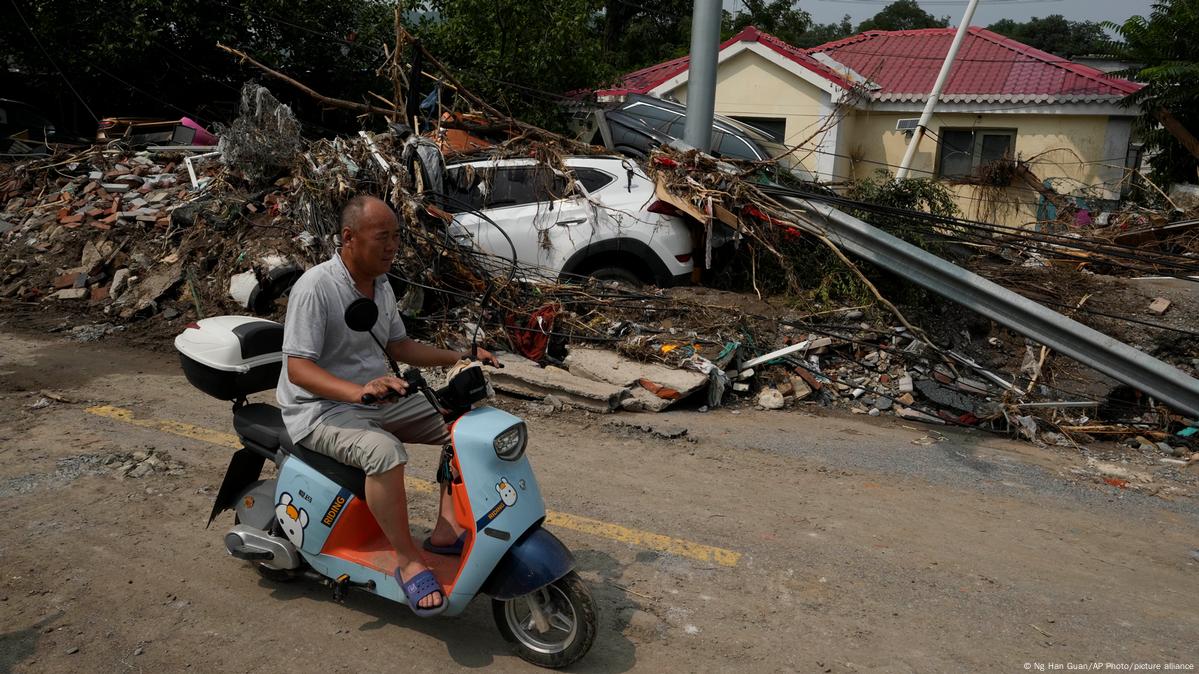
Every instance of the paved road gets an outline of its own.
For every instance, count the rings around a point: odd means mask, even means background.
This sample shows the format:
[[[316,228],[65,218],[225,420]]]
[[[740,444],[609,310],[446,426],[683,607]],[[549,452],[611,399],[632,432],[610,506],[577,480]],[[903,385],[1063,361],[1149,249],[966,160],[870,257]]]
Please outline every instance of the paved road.
[[[610,417],[568,412],[530,415],[531,455],[557,532],[573,551],[601,609],[601,634],[577,671],[761,671],[838,672],[1023,671],[1072,663],[1196,664],[1194,601],[1199,528],[1191,499],[1162,500],[1081,480],[1069,472],[1079,458],[979,435],[959,434],[927,446],[927,428],[813,411],[731,413],[727,411]],[[188,388],[173,357],[107,342],[83,345],[10,330],[0,333],[0,394],[9,412],[0,424],[0,495],[6,506],[0,533],[0,671],[421,671],[491,667],[505,672],[535,669],[512,656],[493,625],[489,603],[480,598],[458,619],[421,621],[401,607],[361,594],[339,605],[313,583],[273,585],[224,553],[221,540],[229,516],[203,528],[228,455],[229,406]],[[164,458],[161,468],[119,480],[113,469],[138,450]],[[428,526],[434,505],[431,494],[417,491],[412,505],[416,527]],[[687,427],[688,437],[668,440],[625,423]],[[415,448],[413,473],[430,479],[436,451]],[[44,389],[65,398],[33,410]],[[501,401],[511,411],[522,412],[523,403]]]

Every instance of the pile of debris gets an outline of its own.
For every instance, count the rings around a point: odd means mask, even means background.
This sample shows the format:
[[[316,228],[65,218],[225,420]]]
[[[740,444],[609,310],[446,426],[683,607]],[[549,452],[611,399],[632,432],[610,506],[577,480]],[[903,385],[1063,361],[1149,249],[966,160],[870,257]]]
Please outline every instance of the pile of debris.
[[[151,315],[183,322],[227,312],[281,316],[289,287],[305,268],[327,257],[336,247],[336,213],[349,196],[364,192],[380,196],[402,213],[403,252],[392,278],[412,332],[443,344],[463,347],[480,334],[482,343],[518,354],[493,379],[500,391],[601,412],[628,410],[656,412],[683,405],[708,410],[731,402],[775,410],[797,405],[837,405],[871,417],[886,414],[930,424],[980,427],[1054,445],[1087,442],[1096,437],[1139,437],[1158,449],[1192,462],[1194,421],[1173,414],[1132,390],[1082,396],[1050,386],[1046,351],[1005,330],[968,338],[965,350],[952,337],[963,330],[958,315],[934,316],[917,328],[843,254],[844,264],[877,295],[873,306],[800,312],[793,302],[693,288],[647,290],[597,283],[560,284],[554,278],[535,285],[514,281],[515,270],[445,234],[452,218],[438,207],[440,149],[435,141],[395,127],[384,133],[311,141],[300,140],[294,117],[261,87],[247,87],[242,98],[243,116],[222,135],[218,152],[152,147],[138,152],[115,146],[0,167],[0,297],[32,306],[77,307],[103,316],[100,326],[81,326],[80,339],[95,338]],[[775,255],[794,278],[802,268],[781,252],[787,239],[802,235],[841,254],[752,178],[761,167],[730,165],[702,155],[662,153],[651,159],[650,173],[659,180],[659,195],[709,228],[698,240],[709,241],[717,222],[750,254]],[[1006,234],[988,239],[987,250],[995,250],[993,278],[1033,273],[1025,262],[1046,250],[1078,252],[1089,246],[1091,258],[1120,263],[1119,249],[1045,236],[1029,244]],[[535,157],[549,166],[562,166],[562,147],[554,140],[525,135],[484,149],[486,155]],[[1093,280],[1071,268],[1068,281],[1080,296]],[[1191,268],[1186,253],[1177,253],[1153,267]],[[1194,368],[1199,352],[1188,348],[1174,354],[1181,367]],[[963,224],[946,222],[929,231],[957,236]],[[1042,280],[1024,281],[1032,293],[1045,287]],[[1020,250],[1016,260],[1001,255],[1004,250]]]
[[[191,157],[172,150],[129,152],[95,149],[49,166],[22,166],[0,181],[6,245],[0,270],[0,297],[29,302],[46,301],[87,304],[99,307],[117,319],[141,318],[164,311],[169,319],[182,313],[164,302],[178,298],[178,287],[186,285],[185,302],[194,306],[198,315],[203,316],[202,299],[220,298],[207,306],[210,314],[231,306],[216,289],[210,272],[216,267],[258,267],[268,281],[280,275],[279,268],[294,272],[299,268],[278,251],[297,248],[287,242],[295,236],[250,238],[250,227],[270,227],[282,201],[279,190],[251,198],[230,188],[223,190],[212,187],[200,194],[196,187],[221,176],[221,167],[210,163],[201,168],[191,165]],[[241,308],[250,306],[250,293],[245,293]],[[233,259],[218,259],[218,255],[233,255]]]

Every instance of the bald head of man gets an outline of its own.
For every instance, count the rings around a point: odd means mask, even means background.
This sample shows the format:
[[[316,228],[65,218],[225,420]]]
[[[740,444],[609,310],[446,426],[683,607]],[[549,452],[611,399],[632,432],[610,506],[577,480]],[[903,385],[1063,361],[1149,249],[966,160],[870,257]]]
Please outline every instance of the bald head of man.
[[[391,267],[399,248],[399,223],[395,213],[384,201],[372,196],[361,195],[353,197],[341,211],[340,224],[342,245],[341,256],[356,283],[373,283],[374,278],[387,272]]]

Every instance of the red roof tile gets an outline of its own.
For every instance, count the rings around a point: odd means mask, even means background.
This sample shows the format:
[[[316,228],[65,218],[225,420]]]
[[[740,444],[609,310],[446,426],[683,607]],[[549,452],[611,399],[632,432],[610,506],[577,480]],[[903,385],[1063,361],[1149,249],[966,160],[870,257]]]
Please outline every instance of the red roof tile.
[[[1108,101],[1118,99],[1138,90],[1142,85],[1108,75],[1100,71],[1039,50],[984,29],[971,26],[958,53],[940,99],[946,102],[997,102],[1046,103]],[[803,51],[750,25],[719,46],[721,51],[740,42],[756,42],[845,89],[853,85],[844,70],[826,64],[830,58],[871,83],[867,88],[874,101],[918,101],[926,99],[933,86],[956,29],[952,28],[899,31],[871,31]],[[627,74],[616,87],[595,92],[602,97],[648,92],[687,70],[690,57],[684,56]],[[823,55],[825,63],[815,56]]]
[[[849,83],[834,71],[800,49],[762,31],[750,25],[721,44],[720,51],[740,42],[757,42],[771,49],[790,60],[839,85],[848,87]],[[633,93],[644,94],[665,82],[685,72],[689,66],[689,55],[677,58],[626,74],[615,87],[597,91],[597,96],[615,96]]]
[[[1118,99],[1138,90],[1142,85],[1107,75],[1095,69],[1036,49],[979,27],[972,26],[963,41],[940,98],[947,102],[1086,102]],[[807,54],[823,53],[879,86],[870,92],[873,99],[883,101],[916,101],[926,99],[933,86],[956,29],[944,28],[903,31],[871,31],[810,49]]]

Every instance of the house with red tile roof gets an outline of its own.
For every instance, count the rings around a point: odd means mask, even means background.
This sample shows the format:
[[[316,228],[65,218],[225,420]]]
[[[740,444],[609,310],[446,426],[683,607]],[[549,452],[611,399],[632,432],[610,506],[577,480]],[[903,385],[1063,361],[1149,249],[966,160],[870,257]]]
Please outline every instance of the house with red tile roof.
[[[1038,194],[1025,183],[1001,189],[977,184],[991,163],[1007,158],[1025,161],[1035,176],[1059,192],[1101,200],[1118,200],[1127,175],[1126,167],[1140,160],[1132,142],[1132,123],[1137,111],[1122,104],[1122,99],[1142,86],[1037,49],[979,27],[970,27],[952,68],[926,135],[915,157],[910,175],[935,177],[949,182],[965,215],[1010,223],[1034,221]],[[805,165],[821,179],[832,183],[865,178],[880,169],[895,171],[935,81],[956,28],[897,31],[871,31],[809,49],[799,49],[750,26],[722,43],[718,58],[716,112],[761,128],[796,150]],[[682,57],[627,74],[616,86],[595,92],[601,101],[617,101],[634,92],[686,102],[689,57]]]

